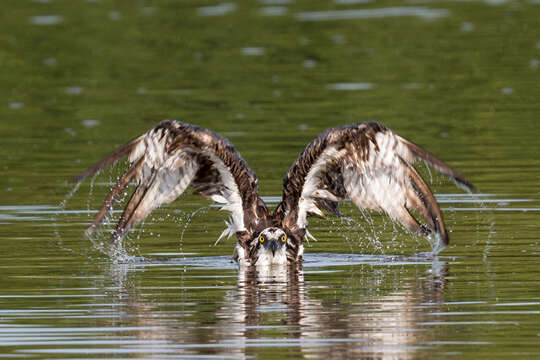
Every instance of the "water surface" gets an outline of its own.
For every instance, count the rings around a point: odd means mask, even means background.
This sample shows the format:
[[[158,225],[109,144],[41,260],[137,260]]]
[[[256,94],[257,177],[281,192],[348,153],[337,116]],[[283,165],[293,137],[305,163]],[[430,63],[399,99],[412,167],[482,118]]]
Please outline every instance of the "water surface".
[[[0,64],[4,76],[0,86],[1,169],[0,186],[0,356],[8,358],[50,358],[271,359],[294,358],[346,359],[531,358],[540,356],[539,226],[540,196],[539,125],[540,6],[537,1],[311,1],[295,0],[227,1],[7,1],[0,15]],[[362,121],[378,121],[439,156],[477,186],[479,192],[468,195],[423,165],[418,166],[437,196],[451,235],[451,245],[434,259],[420,254],[431,249],[427,240],[406,233],[383,216],[357,211],[349,201],[342,204],[343,219],[311,220],[310,231],[319,240],[310,242],[303,266],[282,271],[244,271],[229,261],[235,241],[226,239],[214,246],[227,216],[205,200],[190,194],[155,212],[124,241],[123,252],[109,256],[108,232],[122,208],[118,205],[103,233],[91,241],[82,236],[113,182],[126,166],[122,163],[75,188],[66,181],[120,145],[168,117],[210,128],[229,138],[259,177],[260,193],[272,207],[280,200],[282,177],[304,146],[325,128]]]

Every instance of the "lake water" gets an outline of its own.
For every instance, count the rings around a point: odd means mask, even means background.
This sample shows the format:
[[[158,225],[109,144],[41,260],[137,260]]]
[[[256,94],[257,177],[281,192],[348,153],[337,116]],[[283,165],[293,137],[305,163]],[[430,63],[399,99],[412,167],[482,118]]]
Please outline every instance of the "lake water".
[[[0,42],[0,133],[1,137],[0,224],[0,358],[14,358],[297,359],[540,358],[540,32],[540,1],[318,0],[203,1],[9,0],[2,2]],[[426,240],[409,234],[377,214],[362,213],[345,201],[342,219],[312,220],[309,229],[318,240],[310,242],[303,266],[277,274],[238,269],[230,260],[234,244],[233,238],[212,246],[224,228],[226,215],[201,198],[189,194],[155,212],[124,241],[124,253],[107,257],[108,235],[122,207],[117,205],[104,234],[91,242],[82,236],[114,180],[126,168],[124,163],[87,180],[77,191],[66,181],[120,145],[168,117],[210,128],[230,139],[258,176],[262,196],[274,207],[279,199],[283,175],[306,144],[327,127],[369,120],[379,121],[437,155],[475,184],[479,192],[469,195],[421,164],[418,168],[437,195],[450,232],[451,245],[432,260],[417,254],[431,250]]]

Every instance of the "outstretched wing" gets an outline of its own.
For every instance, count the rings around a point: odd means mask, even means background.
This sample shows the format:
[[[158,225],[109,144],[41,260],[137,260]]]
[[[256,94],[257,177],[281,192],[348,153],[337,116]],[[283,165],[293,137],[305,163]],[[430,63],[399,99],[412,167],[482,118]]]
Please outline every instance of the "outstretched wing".
[[[165,120],[144,134],[121,147],[73,180],[80,181],[90,175],[115,162],[124,156],[129,155],[130,167],[120,178],[110,193],[86,234],[91,235],[101,223],[104,217],[127,185],[134,180],[138,184],[117,224],[113,239],[120,238],[135,224],[143,220],[155,208],[173,201],[190,186],[199,194],[223,205],[221,209],[231,211],[231,222],[224,233],[231,235],[236,232],[251,231],[261,219],[269,218],[267,207],[259,197],[257,179],[254,173],[227,139],[207,129],[175,121]]]
[[[374,122],[369,122],[329,129],[323,132],[307,146],[289,170],[284,179],[283,199],[276,209],[275,214],[282,227],[291,233],[306,234],[307,218],[310,215],[324,216],[321,209],[325,209],[338,214],[338,202],[348,197],[360,208],[386,212],[391,218],[410,230],[426,236],[433,231],[439,235],[445,244],[448,244],[448,236],[438,204],[429,188],[412,165],[415,160],[420,159],[450,178],[457,184],[469,190],[473,187],[459,174],[434,156],[418,146],[395,134],[384,126]],[[421,225],[410,213],[411,209],[417,211],[428,226]]]

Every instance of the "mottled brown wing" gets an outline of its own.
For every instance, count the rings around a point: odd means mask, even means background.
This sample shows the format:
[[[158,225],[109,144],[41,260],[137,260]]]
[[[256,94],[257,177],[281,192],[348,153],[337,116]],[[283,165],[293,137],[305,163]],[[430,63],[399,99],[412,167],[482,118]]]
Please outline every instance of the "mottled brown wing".
[[[231,221],[222,235],[231,235],[237,232],[249,232],[261,218],[265,219],[269,216],[267,208],[259,197],[257,179],[254,173],[227,139],[207,129],[175,121],[165,120],[144,134],[118,149],[79,176],[74,180],[81,181],[88,176],[115,162],[124,156],[129,154],[130,167],[121,177],[110,193],[86,234],[91,235],[101,223],[105,215],[128,184],[135,179],[137,186],[117,224],[113,239],[120,238],[135,224],[148,216],[153,209],[173,201],[190,186],[199,194],[223,205],[221,209],[231,211]]]
[[[434,232],[441,238],[444,245],[448,244],[448,236],[439,207],[430,189],[412,165],[415,160],[420,159],[447,176],[462,187],[471,190],[472,186],[463,177],[427,151],[395,134],[384,126],[374,122],[370,122],[329,129],[322,133],[306,147],[284,177],[283,200],[276,209],[275,214],[284,229],[292,233],[305,234],[308,215],[317,215],[323,217],[322,208],[338,214],[338,202],[348,197],[359,207],[384,212],[411,231],[424,235]],[[417,211],[428,226],[421,225],[410,213],[411,208]]]

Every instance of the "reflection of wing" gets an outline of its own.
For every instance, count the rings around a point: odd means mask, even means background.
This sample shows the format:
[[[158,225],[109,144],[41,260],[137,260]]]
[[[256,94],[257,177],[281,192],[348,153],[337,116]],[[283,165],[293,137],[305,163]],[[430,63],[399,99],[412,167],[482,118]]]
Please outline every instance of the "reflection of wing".
[[[466,189],[472,189],[471,185],[459,174],[429,153],[416,145],[404,139],[378,123],[370,122],[329,129],[322,133],[308,145],[289,170],[284,179],[283,198],[275,213],[284,228],[290,229],[291,233],[303,234],[307,225],[307,216],[312,215],[324,216],[320,209],[325,209],[337,214],[338,202],[348,197],[360,208],[386,212],[394,219],[410,230],[425,235],[434,230],[448,245],[448,237],[439,208],[429,188],[411,164],[417,159],[421,159],[434,168],[447,176]],[[410,210],[418,211],[429,227],[422,225],[411,215]]]
[[[79,181],[113,163],[124,156],[129,154],[130,167],[121,177],[109,195],[87,232],[88,235],[92,234],[127,185],[133,180],[137,181],[137,186],[118,223],[113,238],[121,237],[136,223],[143,220],[153,209],[173,201],[190,186],[198,193],[223,205],[222,209],[230,211],[232,215],[232,221],[225,233],[231,234],[237,231],[251,231],[258,220],[268,216],[268,210],[258,195],[257,178],[230,142],[225,138],[206,129],[174,121],[163,121],[151,130],[121,147],[75,179]]]

